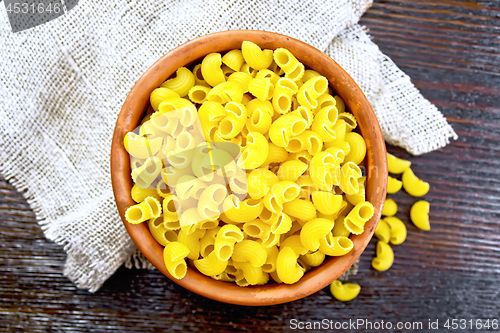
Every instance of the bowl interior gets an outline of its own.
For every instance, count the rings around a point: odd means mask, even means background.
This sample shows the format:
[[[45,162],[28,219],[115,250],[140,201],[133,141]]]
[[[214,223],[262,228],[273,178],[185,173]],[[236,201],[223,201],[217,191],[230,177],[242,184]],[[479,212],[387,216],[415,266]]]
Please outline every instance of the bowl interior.
[[[386,193],[387,167],[385,145],[377,119],[368,101],[356,83],[337,63],[317,49],[301,41],[279,34],[261,31],[238,30],[216,33],[200,37],[184,44],[169,52],[161,58],[146,71],[129,93],[118,117],[113,138],[111,154],[111,172],[113,188],[117,206],[121,217],[128,232],[137,246],[150,262],[164,274],[180,285],[200,295],[223,302],[244,305],[271,305],[295,300],[309,295],[323,288],[344,273],[356,260],[366,247],[372,236],[379,220]],[[137,127],[149,105],[149,95],[179,68],[190,64],[212,52],[222,52],[241,48],[241,43],[248,39],[263,48],[274,49],[281,47],[289,49],[306,67],[317,71],[327,78],[332,89],[344,100],[346,107],[355,117],[358,123],[358,130],[367,143],[367,154],[365,159],[366,187],[367,200],[373,204],[375,213],[371,220],[366,223],[364,232],[360,235],[350,235],[354,245],[354,250],[342,257],[331,257],[321,265],[306,273],[297,283],[290,285],[274,283],[262,286],[240,287],[235,284],[214,280],[190,268],[184,278],[180,280],[174,279],[168,272],[163,262],[163,246],[157,243],[150,233],[146,223],[133,225],[126,222],[124,217],[125,209],[135,204],[130,195],[132,184],[129,156],[123,145],[123,139],[126,133]]]

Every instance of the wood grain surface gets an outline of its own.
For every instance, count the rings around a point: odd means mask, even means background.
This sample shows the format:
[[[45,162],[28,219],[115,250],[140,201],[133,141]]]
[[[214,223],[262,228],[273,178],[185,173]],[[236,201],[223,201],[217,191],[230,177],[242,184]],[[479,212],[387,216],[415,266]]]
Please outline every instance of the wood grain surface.
[[[411,156],[399,148],[389,147],[389,151],[411,160],[416,174],[431,183],[431,190],[425,198],[431,202],[431,230],[427,232],[417,230],[408,219],[409,206],[417,200],[402,192],[393,196],[400,206],[398,215],[408,226],[408,240],[394,249],[396,258],[393,266],[388,272],[377,272],[370,267],[376,243],[374,239],[361,257],[359,274],[351,279],[362,286],[361,294],[354,301],[343,303],[334,300],[326,289],[299,301],[270,307],[247,307],[222,304],[191,293],[171,282],[157,271],[119,269],[97,293],[93,294],[77,289],[63,274],[65,255],[61,247],[46,240],[23,196],[6,181],[0,177],[0,331],[23,332],[86,332],[90,331],[121,332],[186,331],[216,332],[267,331],[273,332],[290,331],[290,320],[347,322],[365,319],[374,322],[422,322],[423,330],[384,330],[389,331],[428,331],[428,321],[439,321],[439,332],[468,332],[483,331],[470,327],[469,319],[500,319],[500,23],[500,1],[481,1],[475,2],[406,0],[402,1],[376,1],[360,22],[367,26],[377,45],[405,72],[428,99],[439,107],[460,137],[442,150],[418,157]],[[442,327],[446,319],[467,319],[467,329],[448,330]]]

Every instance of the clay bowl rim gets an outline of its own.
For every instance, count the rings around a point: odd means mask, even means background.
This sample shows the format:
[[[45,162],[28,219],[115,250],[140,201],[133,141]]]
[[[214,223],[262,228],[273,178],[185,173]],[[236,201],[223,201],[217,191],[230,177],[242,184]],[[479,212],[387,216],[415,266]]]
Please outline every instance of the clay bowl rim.
[[[218,32],[202,36],[187,42],[170,51],[153,64],[140,78],[129,93],[118,116],[113,137],[111,151],[111,174],[113,190],[118,210],[127,231],[138,248],[157,269],[176,283],[193,292],[211,299],[232,304],[257,306],[278,304],[293,301],[310,295],[327,286],[347,270],[363,252],[372,237],[379,220],[386,194],[387,174],[386,148],[378,121],[367,99],[357,84],[335,61],[319,50],[308,44],[294,38],[272,32],[248,30]],[[240,287],[235,284],[215,280],[200,273],[189,267],[186,276],[180,280],[173,278],[168,272],[163,262],[163,246],[157,243],[149,231],[146,223],[133,225],[126,222],[124,216],[125,210],[134,203],[130,194],[132,183],[129,156],[123,145],[124,135],[138,126],[149,104],[149,96],[153,89],[159,87],[162,82],[173,74],[177,68],[191,64],[211,52],[222,52],[241,47],[243,40],[251,40],[263,48],[275,49],[281,47],[289,49],[306,67],[316,70],[327,78],[331,87],[344,101],[348,110],[357,118],[359,130],[367,142],[367,155],[365,159],[367,182],[366,191],[368,200],[374,205],[375,213],[371,220],[366,223],[364,232],[360,235],[350,235],[355,245],[355,249],[343,257],[331,257],[321,265],[306,273],[299,282],[290,285],[274,283],[262,286]]]

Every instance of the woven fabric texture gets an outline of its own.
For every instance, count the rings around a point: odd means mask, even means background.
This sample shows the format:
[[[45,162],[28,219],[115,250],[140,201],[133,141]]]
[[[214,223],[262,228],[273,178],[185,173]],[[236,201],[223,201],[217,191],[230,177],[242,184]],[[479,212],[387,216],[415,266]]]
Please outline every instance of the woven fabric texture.
[[[455,134],[436,108],[423,98],[409,80],[370,40],[361,27],[355,23],[371,4],[371,0],[289,1],[253,2],[243,0],[185,1],[125,1],[81,0],[73,10],[53,21],[19,33],[12,34],[5,11],[0,11],[0,172],[24,194],[34,210],[47,238],[63,245],[67,255],[65,274],[79,287],[95,292],[125,261],[144,267],[149,265],[137,251],[121,222],[113,198],[109,169],[110,145],[115,122],[121,106],[134,83],[149,66],[169,50],[190,39],[212,32],[233,29],[255,29],[273,31],[300,39],[324,51],[345,67],[364,90],[376,110],[387,141],[401,146],[415,154],[421,154],[444,146]]]

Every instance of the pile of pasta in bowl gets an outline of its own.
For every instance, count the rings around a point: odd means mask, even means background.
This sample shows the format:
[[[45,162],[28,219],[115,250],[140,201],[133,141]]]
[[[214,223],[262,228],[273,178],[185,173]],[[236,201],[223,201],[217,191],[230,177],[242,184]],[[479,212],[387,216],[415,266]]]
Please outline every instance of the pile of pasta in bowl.
[[[151,110],[139,127],[125,136],[124,145],[131,158],[133,186],[131,195],[136,204],[126,209],[125,218],[130,223],[147,223],[153,236],[164,248],[164,263],[172,278],[181,279],[186,275],[188,264],[203,274],[222,281],[233,282],[240,286],[262,285],[272,281],[289,284],[299,281],[306,271],[322,264],[326,256],[343,256],[353,250],[353,243],[348,236],[363,234],[365,224],[374,214],[373,205],[366,200],[362,165],[366,152],[366,143],[356,131],[356,118],[347,111],[341,98],[333,93],[326,78],[313,70],[307,69],[287,49],[265,50],[246,40],[240,49],[206,55],[200,63],[177,69],[175,77],[168,79],[150,94]]]

